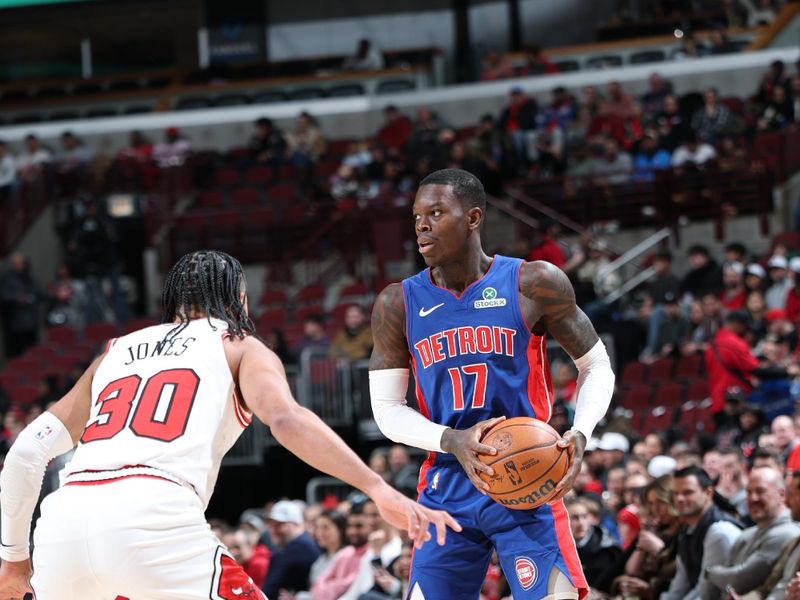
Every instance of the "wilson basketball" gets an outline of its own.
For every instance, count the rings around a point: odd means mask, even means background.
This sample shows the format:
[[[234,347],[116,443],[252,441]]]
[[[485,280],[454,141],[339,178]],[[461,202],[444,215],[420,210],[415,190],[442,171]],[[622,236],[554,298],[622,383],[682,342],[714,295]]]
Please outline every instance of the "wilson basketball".
[[[529,417],[515,417],[499,423],[484,435],[482,442],[498,450],[497,455],[478,455],[480,460],[494,469],[493,477],[480,473],[481,478],[490,485],[488,494],[493,500],[511,509],[524,510],[534,508],[548,501],[554,494],[555,487],[569,468],[569,453],[557,447],[560,435],[546,423]]]

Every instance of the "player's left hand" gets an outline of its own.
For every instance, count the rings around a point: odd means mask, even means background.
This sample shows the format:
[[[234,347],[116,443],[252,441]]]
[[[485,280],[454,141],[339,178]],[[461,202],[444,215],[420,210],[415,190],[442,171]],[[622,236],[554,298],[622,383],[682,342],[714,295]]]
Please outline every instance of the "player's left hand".
[[[26,594],[33,594],[29,581],[32,575],[31,562],[29,558],[23,561],[3,562],[0,566],[0,600],[23,600]]]
[[[569,453],[570,466],[564,476],[555,488],[555,494],[548,503],[552,504],[564,497],[571,488],[575,479],[580,472],[583,457],[587,441],[585,437],[582,433],[575,430],[568,430],[556,444],[561,450]]]

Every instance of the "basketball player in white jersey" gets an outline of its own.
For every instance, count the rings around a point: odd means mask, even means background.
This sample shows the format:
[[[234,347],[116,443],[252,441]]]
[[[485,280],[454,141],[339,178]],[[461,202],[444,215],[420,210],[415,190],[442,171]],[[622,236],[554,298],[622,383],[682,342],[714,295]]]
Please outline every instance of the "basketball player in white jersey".
[[[315,415],[293,401],[280,360],[256,338],[248,312],[243,271],[237,260],[221,252],[203,251],[183,256],[168,274],[163,293],[164,323],[110,341],[104,354],[96,359],[71,390],[49,410],[32,422],[20,435],[8,454],[0,478],[0,559],[0,600],[20,600],[33,589],[37,600],[260,600],[265,598],[212,533],[203,515],[215,484],[221,459],[256,414],[282,445],[313,466],[362,490],[375,500],[385,520],[408,531],[419,547],[429,538],[428,525],[435,525],[438,543],[444,543],[446,528],[461,529],[447,513],[429,510],[399,494],[374,473]],[[35,531],[32,577],[28,545],[31,519],[48,461],[78,445],[73,457],[61,473],[62,487],[44,500]]]

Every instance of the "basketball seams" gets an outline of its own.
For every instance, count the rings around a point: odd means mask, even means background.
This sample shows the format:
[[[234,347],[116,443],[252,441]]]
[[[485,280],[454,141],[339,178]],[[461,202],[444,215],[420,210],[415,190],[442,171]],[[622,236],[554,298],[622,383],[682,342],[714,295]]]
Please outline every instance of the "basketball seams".
[[[492,466],[499,462],[508,460],[518,455],[518,454],[533,450],[548,448],[556,445],[557,441],[553,442],[525,447],[515,451],[515,452],[509,454],[505,454],[501,457],[497,458],[491,462],[482,461],[485,465]]]

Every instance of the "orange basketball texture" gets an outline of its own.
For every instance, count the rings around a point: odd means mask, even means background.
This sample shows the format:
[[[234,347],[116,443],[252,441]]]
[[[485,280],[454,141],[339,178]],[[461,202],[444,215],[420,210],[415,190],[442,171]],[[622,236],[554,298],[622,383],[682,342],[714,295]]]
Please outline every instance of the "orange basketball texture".
[[[544,422],[528,417],[515,417],[497,424],[484,435],[482,442],[499,450],[496,455],[478,455],[480,460],[494,469],[495,474],[491,477],[482,473],[480,477],[491,486],[487,494],[495,501],[508,508],[520,510],[532,509],[548,501],[554,494],[555,487],[570,467],[568,451],[559,449],[556,444],[562,438],[555,430]]]

